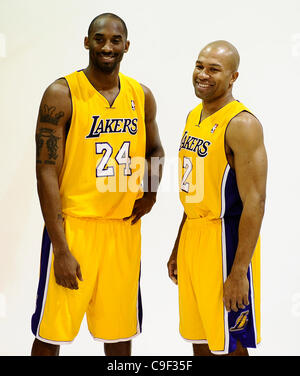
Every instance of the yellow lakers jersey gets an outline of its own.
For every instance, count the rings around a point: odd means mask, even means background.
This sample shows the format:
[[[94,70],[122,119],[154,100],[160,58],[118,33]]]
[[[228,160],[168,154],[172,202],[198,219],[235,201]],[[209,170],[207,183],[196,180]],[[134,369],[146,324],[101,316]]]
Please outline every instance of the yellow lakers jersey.
[[[135,200],[143,195],[141,185],[144,172],[145,146],[146,141],[144,115],[144,91],[138,82],[120,73],[119,75],[120,91],[113,104],[109,104],[106,98],[94,88],[82,70],[73,73],[65,77],[70,89],[72,104],[72,118],[66,140],[64,160],[60,178],[60,191],[63,213],[75,217],[120,219],[131,215]]]
[[[202,103],[192,110],[188,117],[180,145],[179,154],[179,179],[180,199],[184,207],[185,212],[189,218],[198,218],[205,217],[209,219],[223,218],[226,215],[241,215],[242,205],[238,191],[234,170],[229,167],[225,151],[225,132],[228,124],[236,115],[243,111],[251,112],[241,103],[235,100],[229,103],[202,121],[201,122]]]

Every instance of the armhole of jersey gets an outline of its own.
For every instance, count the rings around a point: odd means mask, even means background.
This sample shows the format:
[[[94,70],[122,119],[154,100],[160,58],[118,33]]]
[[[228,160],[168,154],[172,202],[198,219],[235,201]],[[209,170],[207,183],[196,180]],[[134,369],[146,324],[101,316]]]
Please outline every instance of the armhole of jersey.
[[[144,112],[144,124],[145,122],[145,117],[146,119],[145,112],[145,93],[141,84],[139,84],[142,91],[142,97]]]
[[[186,118],[186,122],[185,123],[187,124],[188,119],[192,111],[193,110],[189,111],[189,112]]]
[[[143,121],[144,131],[143,130],[144,135],[145,155],[146,153],[146,133],[145,110],[145,93],[142,84],[135,79],[126,76],[120,72],[120,76],[121,74],[124,83],[126,79],[127,84],[131,89],[132,92],[137,99],[139,104],[141,107],[141,113],[143,117]]]
[[[65,143],[66,145],[67,139],[72,122],[73,114],[73,102],[71,90],[69,83],[66,77],[62,77],[59,79],[64,79],[67,84],[69,91],[71,103],[71,111],[70,118],[67,124],[66,123],[66,128]]]
[[[144,116],[144,124],[145,122],[145,94],[142,84],[140,82],[136,81],[136,85],[139,89],[141,91],[142,97],[143,112]],[[145,130],[146,132],[146,129]]]
[[[224,149],[225,160],[226,158],[227,163],[230,167],[231,168],[234,170],[234,168],[230,166],[229,162],[227,158],[226,149],[226,135],[228,127],[232,120],[237,116],[243,112],[247,112],[255,117],[250,110],[246,109],[243,109],[230,119],[227,124],[224,132],[224,137],[223,141],[224,145],[223,151]]]
[[[147,149],[146,151],[147,135],[146,123],[145,118],[146,120],[145,111],[145,94],[144,90],[142,86],[143,85],[138,82],[137,83],[139,86],[140,91],[141,89],[142,98],[143,112],[143,116],[144,132],[144,140],[145,150],[144,148],[145,158],[146,156]]]

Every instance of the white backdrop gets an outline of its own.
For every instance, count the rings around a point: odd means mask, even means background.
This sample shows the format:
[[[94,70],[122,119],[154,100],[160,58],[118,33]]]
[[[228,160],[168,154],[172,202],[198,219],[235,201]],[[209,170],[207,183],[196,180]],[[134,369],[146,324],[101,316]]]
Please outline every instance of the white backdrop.
[[[127,22],[131,46],[122,63],[121,71],[150,87],[154,94],[158,105],[157,119],[166,155],[165,172],[155,208],[142,222],[142,276],[141,283],[144,314],[143,333],[133,341],[133,355],[192,355],[191,345],[181,338],[178,331],[178,303],[177,289],[168,278],[166,264],[174,242],[183,211],[177,193],[177,171],[174,167],[180,138],[187,114],[198,102],[192,87],[192,72],[198,52],[206,43],[218,39],[226,39],[237,47],[241,55],[240,76],[234,87],[234,96],[246,104],[258,117],[263,124],[269,164],[266,211],[262,231],[262,342],[259,349],[250,352],[256,355],[300,355],[300,252],[298,239],[299,229],[299,145],[300,4],[299,0],[254,0],[250,1],[238,0],[216,1],[187,0],[183,2],[175,0],[114,0],[111,5],[97,0],[51,0],[0,0],[0,150],[1,172],[0,198],[1,206],[0,228],[1,235],[0,278],[0,355],[26,355],[30,353],[33,337],[30,330],[31,315],[34,309],[38,279],[40,249],[43,223],[35,184],[35,155],[34,132],[40,99],[46,87],[57,78],[88,65],[88,54],[82,45],[90,21],[97,15],[104,12],[114,12]],[[103,345],[92,340],[84,320],[78,336],[73,344],[62,347],[61,355],[103,355]]]

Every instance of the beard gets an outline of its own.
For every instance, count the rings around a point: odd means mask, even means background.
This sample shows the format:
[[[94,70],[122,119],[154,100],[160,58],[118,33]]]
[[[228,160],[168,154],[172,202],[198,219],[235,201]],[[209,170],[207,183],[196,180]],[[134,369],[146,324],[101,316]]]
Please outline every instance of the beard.
[[[119,65],[123,57],[123,54],[124,53],[115,55],[115,59],[113,61],[109,62],[107,62],[99,61],[98,56],[97,54],[93,54],[90,50],[90,60],[96,68],[97,69],[102,72],[105,73],[112,73]]]

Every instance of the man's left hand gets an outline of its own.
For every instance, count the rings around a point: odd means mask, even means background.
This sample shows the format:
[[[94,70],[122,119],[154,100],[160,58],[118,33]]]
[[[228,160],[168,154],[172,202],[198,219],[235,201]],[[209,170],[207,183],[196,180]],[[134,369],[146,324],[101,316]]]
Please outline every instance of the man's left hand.
[[[131,216],[129,217],[124,218],[124,220],[128,220],[131,219],[131,223],[132,225],[136,223],[142,216],[150,212],[152,208],[156,201],[156,194],[150,192],[146,192],[141,199],[136,200],[134,206]]]
[[[223,291],[223,299],[227,312],[232,310],[236,312],[240,309],[242,309],[249,304],[249,300],[248,296],[249,292],[249,282],[246,274],[240,275],[238,276],[230,273],[227,279],[224,284]]]

